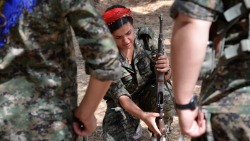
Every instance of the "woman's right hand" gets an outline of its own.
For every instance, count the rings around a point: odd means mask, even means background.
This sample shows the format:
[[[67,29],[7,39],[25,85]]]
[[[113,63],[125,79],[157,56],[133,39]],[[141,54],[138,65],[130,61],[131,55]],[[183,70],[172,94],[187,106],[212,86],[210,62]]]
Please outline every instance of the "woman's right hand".
[[[156,118],[161,116],[160,115],[159,113],[149,112],[144,112],[144,114],[141,120],[145,122],[145,123],[148,127],[150,131],[157,135],[161,135],[161,133],[156,123]]]

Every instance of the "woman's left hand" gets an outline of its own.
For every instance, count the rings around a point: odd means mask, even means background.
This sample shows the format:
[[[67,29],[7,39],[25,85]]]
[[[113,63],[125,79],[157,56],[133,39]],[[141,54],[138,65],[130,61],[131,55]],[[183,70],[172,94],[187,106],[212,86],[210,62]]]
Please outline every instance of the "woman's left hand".
[[[160,135],[161,137],[162,134],[157,126],[157,125],[155,121],[157,117],[160,117],[160,114],[159,113],[149,112],[144,112],[144,113],[141,119],[148,127],[150,131],[157,135]]]
[[[169,69],[169,61],[167,56],[163,55],[161,57],[160,55],[157,59],[156,64],[155,66],[157,71],[164,73],[168,71]],[[155,57],[156,57],[156,55],[152,56]]]

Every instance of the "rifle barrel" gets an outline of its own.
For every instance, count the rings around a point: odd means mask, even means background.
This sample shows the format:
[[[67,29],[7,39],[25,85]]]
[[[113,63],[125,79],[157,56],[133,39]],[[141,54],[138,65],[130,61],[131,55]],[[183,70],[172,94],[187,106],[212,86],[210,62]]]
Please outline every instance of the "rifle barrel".
[[[158,111],[160,115],[160,117],[158,118],[156,118],[157,125],[162,135],[163,136],[157,136],[157,141],[161,141],[166,140],[166,131],[165,124],[163,119],[164,97],[164,82],[165,80],[164,73],[156,71],[157,90],[157,105]],[[163,16],[161,13],[159,17],[160,25],[159,35],[158,42],[158,57],[162,55],[164,55],[163,44],[163,35],[162,28]],[[156,136],[154,135],[153,135],[154,137]]]

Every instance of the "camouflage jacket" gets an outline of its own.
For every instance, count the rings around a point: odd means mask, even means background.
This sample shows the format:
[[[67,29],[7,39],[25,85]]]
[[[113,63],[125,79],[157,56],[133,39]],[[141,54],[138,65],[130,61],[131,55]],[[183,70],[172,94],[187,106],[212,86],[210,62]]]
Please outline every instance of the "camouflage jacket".
[[[7,41],[3,48],[0,48],[0,85],[18,77],[23,77],[33,83],[42,87],[69,87],[71,85],[76,83],[76,68],[75,55],[70,27],[74,29],[76,37],[79,42],[80,50],[86,62],[86,72],[101,80],[113,80],[118,78],[119,70],[119,61],[117,60],[118,50],[112,37],[97,11],[85,0],[81,1],[73,1],[69,0],[57,1],[58,0],[47,1],[37,0],[37,4],[32,13],[24,10],[23,13],[23,18],[20,18],[19,24],[12,28],[9,34],[5,37]]]
[[[0,84],[7,81],[12,78],[12,76],[22,75],[31,77],[40,81],[46,81],[46,76],[50,80],[52,75],[56,76],[60,73],[63,77],[74,80],[75,74],[75,61],[70,30],[70,26],[73,28],[78,39],[81,51],[86,62],[86,68],[88,73],[95,76],[97,78],[103,80],[115,79],[117,75],[119,63],[116,60],[118,52],[115,44],[111,37],[112,37],[100,16],[90,4],[86,0],[80,1],[68,1],[70,0],[58,1],[54,0],[50,1],[37,0],[37,6],[32,13],[28,13],[28,10],[23,12],[24,17],[20,19],[19,24],[12,28],[10,34],[6,36],[7,42],[4,47],[0,49]],[[52,80],[56,82],[59,77]],[[41,73],[46,71],[46,73]]]
[[[106,95],[105,98],[111,98],[116,102],[118,102],[118,98],[122,95],[127,95],[130,97],[133,95],[139,94],[141,90],[147,86],[147,85],[155,83],[154,63],[155,63],[153,59],[151,58],[153,54],[157,53],[157,38],[155,38],[155,33],[147,27],[143,28],[137,28],[135,31],[135,46],[132,64],[130,65],[122,55],[119,55],[119,61],[121,62],[122,66],[122,75],[120,79],[112,83],[111,86]],[[146,49],[143,42],[139,37],[139,36],[144,33],[151,37],[148,43],[150,49]]]
[[[223,38],[221,45],[217,54],[218,58],[218,62],[215,70],[210,74],[208,78],[204,79],[202,84],[201,97],[204,104],[206,104],[217,101],[218,99],[226,96],[230,93],[235,93],[236,89],[240,90],[242,88],[243,93],[249,93],[249,82],[250,78],[249,71],[250,64],[249,63],[249,53],[250,49],[249,44],[244,47],[244,41],[249,42],[250,36],[248,33],[250,29],[248,28],[249,24],[243,20],[233,23],[238,17],[230,20],[231,17],[234,17],[235,13],[240,14],[236,12],[232,8],[236,7],[240,5],[242,10],[235,9],[239,11],[244,11],[244,5],[243,0],[182,0],[178,0],[171,6],[171,15],[174,19],[178,13],[182,13],[191,17],[203,20],[207,20],[213,22],[210,32],[210,37],[211,40],[221,33],[225,32],[225,36]],[[248,13],[246,12],[240,15],[239,19],[248,18]],[[230,10],[234,11],[228,14],[229,13],[225,13]],[[247,50],[244,53],[241,49]],[[213,28],[213,25],[216,25],[216,28]],[[215,35],[211,34],[213,32],[215,32]],[[235,102],[233,99],[231,102]],[[241,101],[240,104],[244,104]],[[224,58],[228,57],[228,59]]]
[[[21,17],[16,26],[12,27],[9,34],[5,37],[7,41],[5,45],[0,50],[0,124],[2,128],[0,130],[0,140],[19,140],[19,138],[30,140],[74,140],[71,126],[73,117],[72,112],[75,108],[77,103],[76,63],[72,37],[71,26],[74,31],[79,43],[80,50],[85,61],[86,68],[86,72],[100,80],[114,80],[119,78],[120,70],[120,63],[117,58],[118,56],[118,49],[111,35],[101,17],[87,0],[36,0],[37,5],[31,13],[24,9]]]
[[[199,19],[212,21],[212,25],[210,29],[210,41],[213,41],[212,51],[216,49],[216,64],[215,69],[212,70],[209,75],[202,79],[202,85],[200,94],[201,110],[205,113],[206,119],[206,134],[191,140],[206,140],[210,141],[219,140],[223,141],[226,140],[238,140],[242,141],[249,140],[250,116],[249,108],[250,98],[249,96],[250,92],[250,47],[249,9],[250,5],[249,0],[176,0],[172,7],[171,12],[172,17],[175,18],[179,12],[191,17]],[[248,6],[248,12],[246,11]],[[211,47],[207,47],[208,50]]]

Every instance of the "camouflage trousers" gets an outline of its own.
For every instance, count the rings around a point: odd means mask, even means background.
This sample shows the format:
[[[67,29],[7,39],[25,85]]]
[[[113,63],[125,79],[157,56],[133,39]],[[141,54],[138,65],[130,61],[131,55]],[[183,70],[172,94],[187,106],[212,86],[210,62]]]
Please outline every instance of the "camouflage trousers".
[[[233,62],[229,65],[223,69],[219,71],[215,71],[209,78],[203,81],[201,92],[201,99],[203,103],[202,108],[206,114],[207,122],[207,129],[206,133],[202,136],[198,138],[191,140],[196,141],[250,141],[250,112],[249,108],[250,104],[250,61],[239,61]],[[209,98],[210,102],[205,103]]]
[[[141,140],[139,139],[141,138],[137,139],[138,136],[136,132],[140,123],[139,119],[133,116],[120,107],[112,100],[107,100],[107,109],[104,117],[103,124],[103,139],[106,141],[128,141]],[[149,112],[157,112],[156,99],[156,87],[155,85],[151,85],[146,88],[140,93],[134,96],[132,96],[132,100],[144,111]],[[170,128],[172,121],[173,123],[173,116],[175,115],[175,111],[172,97],[169,92],[165,88],[164,97],[164,120],[165,124],[169,126]]]
[[[37,86],[37,84],[31,82],[26,79],[26,77],[17,77],[6,82],[0,84],[0,141],[74,141],[77,137],[72,128],[73,112],[74,107],[76,107],[76,100],[77,96],[76,93],[71,93],[72,89],[64,88],[65,89],[57,88],[44,88]]]

